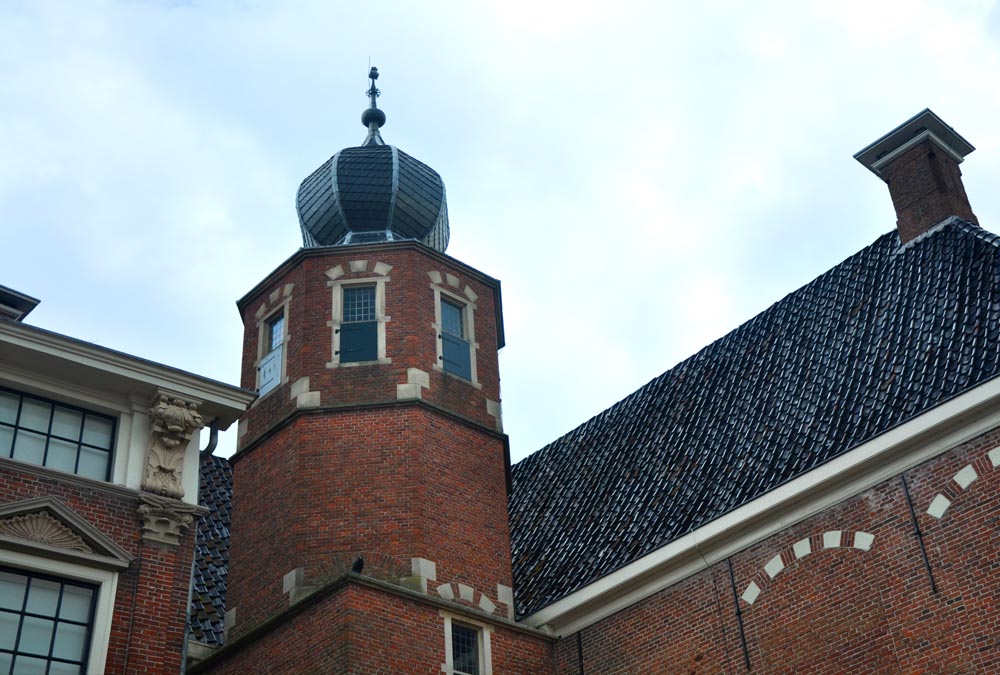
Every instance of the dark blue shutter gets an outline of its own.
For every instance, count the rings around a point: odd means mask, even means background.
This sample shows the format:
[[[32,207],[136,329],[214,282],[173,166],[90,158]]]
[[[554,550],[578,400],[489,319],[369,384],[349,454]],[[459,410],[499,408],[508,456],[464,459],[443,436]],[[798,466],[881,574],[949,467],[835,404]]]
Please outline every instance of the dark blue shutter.
[[[442,344],[443,366],[445,371],[457,375],[466,379],[471,380],[470,346],[468,342],[446,332],[442,336]]]
[[[342,324],[340,330],[340,362],[351,362],[374,361],[378,358],[378,339],[377,321],[368,321],[364,322],[352,322]]]

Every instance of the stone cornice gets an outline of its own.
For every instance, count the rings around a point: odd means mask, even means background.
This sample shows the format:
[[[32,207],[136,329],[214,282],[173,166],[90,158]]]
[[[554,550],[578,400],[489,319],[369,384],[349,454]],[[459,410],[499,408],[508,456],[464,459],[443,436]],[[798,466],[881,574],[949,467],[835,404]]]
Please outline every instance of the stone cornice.
[[[185,371],[26,324],[0,320],[0,342],[23,354],[11,357],[15,361],[21,361],[21,355],[52,363],[71,363],[74,370],[91,374],[99,374],[104,388],[129,392],[144,388],[150,391],[168,390],[202,402],[202,410],[209,418],[219,420],[219,429],[225,429],[236,420],[256,397],[255,393]]]

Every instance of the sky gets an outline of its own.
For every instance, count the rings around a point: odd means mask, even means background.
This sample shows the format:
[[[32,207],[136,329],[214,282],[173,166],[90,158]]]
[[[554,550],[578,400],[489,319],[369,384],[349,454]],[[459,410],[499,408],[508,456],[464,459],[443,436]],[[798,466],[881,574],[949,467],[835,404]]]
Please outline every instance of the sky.
[[[515,461],[561,436],[895,227],[895,216],[885,185],[851,155],[928,106],[977,148],[961,167],[973,209],[984,227],[1000,233],[1000,3],[982,0],[677,2],[632,0],[607,2],[531,0],[413,2],[103,1],[0,0],[0,283],[41,299],[31,324],[237,385],[243,330],[234,302],[302,245],[293,199],[300,181],[339,149],[361,144],[369,62],[379,68],[384,139],[436,169],[446,183],[451,231],[448,254],[502,281],[507,346],[500,353],[504,423]],[[228,431],[219,448],[229,455],[236,441]]]

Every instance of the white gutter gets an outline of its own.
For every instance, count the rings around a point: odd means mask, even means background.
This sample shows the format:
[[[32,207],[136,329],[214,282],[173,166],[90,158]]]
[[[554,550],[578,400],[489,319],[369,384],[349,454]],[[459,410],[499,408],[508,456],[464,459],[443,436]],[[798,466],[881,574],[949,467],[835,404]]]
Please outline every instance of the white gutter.
[[[1000,378],[995,378],[914,418],[719,518],[605,576],[525,618],[520,622],[566,637],[660,591],[800,521],[926,461],[943,452],[1000,425]]]

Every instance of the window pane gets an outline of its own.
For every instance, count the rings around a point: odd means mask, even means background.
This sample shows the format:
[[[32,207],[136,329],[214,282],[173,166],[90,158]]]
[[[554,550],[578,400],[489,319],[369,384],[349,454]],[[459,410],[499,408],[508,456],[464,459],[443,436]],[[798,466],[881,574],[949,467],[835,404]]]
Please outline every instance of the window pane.
[[[79,466],[77,472],[79,475],[92,478],[99,480],[105,480],[107,476],[108,457],[108,453],[83,446],[80,450]]]
[[[83,442],[92,445],[105,449],[110,449],[113,428],[112,421],[88,415],[84,423]]]
[[[14,647],[14,641],[16,637],[19,620],[19,615],[0,610],[0,649],[8,649],[12,650]]]
[[[10,668],[13,658],[10,654],[0,653],[0,674],[6,675],[10,672]],[[2,633],[0,633],[0,643],[2,643],[3,639]]]
[[[74,624],[60,623],[57,628],[56,634],[56,638],[52,654],[53,657],[77,661],[82,661],[84,647],[86,639],[86,627]]]
[[[268,351],[272,351],[281,345],[283,341],[284,325],[284,316],[282,315],[274,319],[269,325],[269,347]]]
[[[56,407],[53,414],[53,418],[51,430],[52,434],[76,441],[80,439],[80,432],[82,421],[82,414],[79,412],[60,407]]]
[[[20,397],[9,393],[0,391],[0,422],[10,424],[15,424]]]
[[[463,308],[447,301],[442,300],[441,306],[442,320],[442,327],[445,332],[460,338],[464,338],[464,328],[462,320],[462,312]]]
[[[14,675],[44,675],[47,663],[47,660],[22,656],[17,656],[14,668]]]
[[[0,425],[0,457],[11,457],[11,447],[13,442],[14,432],[13,428],[7,427]]]
[[[478,638],[478,630],[452,623],[453,666],[456,671],[469,675],[479,675]]]
[[[90,589],[67,585],[64,587],[62,603],[60,607],[59,618],[75,621],[85,622],[89,620],[91,603],[94,592]]]
[[[22,405],[21,414],[19,422],[19,426],[46,433],[48,432],[49,420],[51,412],[51,405],[43,402],[27,398],[24,398]]]
[[[0,571],[0,608],[6,608],[21,611],[23,605],[24,595],[27,585],[27,577],[23,575]]]
[[[57,662],[53,662],[50,666],[48,675],[80,675],[81,671],[79,665],[68,664]],[[0,674],[4,671],[0,670]]]
[[[30,616],[24,616],[22,626],[18,649],[23,652],[44,655],[48,655],[54,628],[54,621]]]
[[[79,446],[75,443],[63,440],[52,438],[49,442],[49,448],[46,460],[46,466],[64,471],[71,472],[75,472],[76,457]]]
[[[349,322],[372,321],[376,320],[375,305],[375,286],[367,286],[366,287],[344,288],[344,299],[343,322]]]
[[[20,430],[17,434],[14,449],[13,457],[20,460],[29,462],[40,465],[43,463],[46,437],[42,435],[31,432]]]
[[[54,617],[57,609],[59,596],[60,583],[53,581],[44,579],[34,578],[30,585],[28,596],[28,600],[25,609],[28,612]]]

